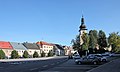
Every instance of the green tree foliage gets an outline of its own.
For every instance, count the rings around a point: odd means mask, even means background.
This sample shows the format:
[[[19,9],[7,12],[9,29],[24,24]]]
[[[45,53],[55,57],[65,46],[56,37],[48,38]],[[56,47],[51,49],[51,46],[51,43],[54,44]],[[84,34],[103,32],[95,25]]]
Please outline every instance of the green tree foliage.
[[[45,57],[45,55],[44,51],[42,51],[41,56],[41,57]]]
[[[15,50],[13,50],[11,54],[11,58],[14,59],[19,58],[18,52]]]
[[[82,50],[82,55],[86,55],[88,51],[89,41],[89,37],[87,33],[85,33],[82,35],[83,43],[81,46]]]
[[[85,33],[82,35],[83,43],[84,44],[80,45],[80,35],[77,35],[75,40],[72,40],[73,45],[73,49],[78,51],[79,54],[82,58],[82,55],[85,55],[87,50],[88,50],[89,42],[89,37],[87,33]]]
[[[51,51],[49,51],[48,56],[49,57],[53,56],[53,52]]]
[[[89,48],[95,48],[98,41],[97,42],[98,36],[97,31],[95,30],[90,30],[89,33]]]
[[[3,50],[0,50],[0,59],[4,59],[5,58],[5,54]]]
[[[100,50],[101,53],[105,52],[104,48],[107,47],[106,35],[105,34],[102,30],[100,30],[98,36],[98,42]]]
[[[24,51],[23,56],[24,58],[28,58],[29,56],[29,55],[27,51]]]
[[[82,36],[83,42],[82,46],[82,50],[88,50],[89,42],[89,37],[87,33],[84,33]]]
[[[33,58],[38,58],[39,56],[37,52],[35,51],[33,55]]]
[[[94,50],[96,46],[98,43],[97,39],[98,41],[98,34],[96,30],[90,30],[89,33],[89,53],[94,53]]]
[[[72,45],[74,50],[79,50],[80,48],[80,36],[78,34],[75,39],[76,40],[72,39],[71,43],[74,45]]]
[[[108,41],[109,43],[112,47],[112,52],[120,52],[120,34],[119,36],[117,31],[117,33],[113,32],[114,33],[109,34]]]

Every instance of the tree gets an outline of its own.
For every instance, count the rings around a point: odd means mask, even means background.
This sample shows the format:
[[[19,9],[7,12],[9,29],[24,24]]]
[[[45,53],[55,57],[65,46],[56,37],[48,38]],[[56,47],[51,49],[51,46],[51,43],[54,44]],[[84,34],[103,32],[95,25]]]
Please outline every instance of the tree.
[[[5,54],[3,50],[0,50],[0,59],[4,59],[5,58]]]
[[[13,50],[11,54],[11,58],[14,59],[19,58],[18,52],[15,50]]]
[[[82,58],[82,55],[86,55],[87,50],[88,52],[89,41],[89,37],[87,33],[84,33],[81,37],[83,41],[83,43],[84,44],[80,45],[80,35],[77,35],[75,40],[72,40],[73,45],[73,49],[78,51],[79,54]]]
[[[39,57],[38,53],[35,51],[33,55],[33,58],[35,58]]]
[[[28,58],[29,56],[29,55],[27,51],[24,51],[23,56],[24,58]]]
[[[48,57],[53,56],[53,52],[50,50],[48,54]]]
[[[109,34],[108,41],[109,43],[112,47],[112,52],[120,52],[120,34],[119,36],[117,31],[117,33],[113,32],[114,33]]]
[[[83,41],[82,48],[81,46],[83,53],[83,55],[86,55],[88,50],[89,42],[89,37],[87,33],[84,33],[82,36]]]
[[[100,53],[104,53],[105,52],[104,48],[107,47],[106,35],[105,34],[102,30],[100,30],[98,35],[98,39],[99,49]]]
[[[77,50],[81,58],[83,54],[82,49],[80,45],[80,35],[76,35],[76,38],[74,40],[73,38],[71,42],[73,45],[72,46],[74,50]]]
[[[96,47],[96,46],[98,43],[97,39],[98,41],[98,34],[96,30],[90,30],[89,33],[89,53],[94,53],[94,51]]]
[[[41,56],[41,57],[45,57],[45,55],[44,51],[42,51]]]

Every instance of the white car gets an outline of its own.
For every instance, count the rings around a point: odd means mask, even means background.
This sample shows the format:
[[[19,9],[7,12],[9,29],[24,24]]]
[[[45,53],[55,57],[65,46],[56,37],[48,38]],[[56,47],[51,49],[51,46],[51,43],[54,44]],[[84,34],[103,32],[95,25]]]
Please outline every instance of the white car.
[[[88,56],[95,56],[100,59],[101,62],[107,62],[108,61],[106,56],[104,56],[101,54],[91,54]]]

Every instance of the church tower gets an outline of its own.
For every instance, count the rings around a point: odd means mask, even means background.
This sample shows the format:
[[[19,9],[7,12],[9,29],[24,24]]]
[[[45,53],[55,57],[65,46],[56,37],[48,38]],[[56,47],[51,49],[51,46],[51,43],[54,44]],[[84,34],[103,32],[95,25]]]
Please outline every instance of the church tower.
[[[87,32],[86,26],[84,22],[84,18],[82,14],[81,23],[81,24],[79,28],[80,28],[79,32],[80,38],[80,45],[84,44],[83,43],[82,36],[84,33],[88,33]]]
[[[84,18],[82,14],[81,23],[81,24],[79,28],[81,29],[79,31],[82,36],[83,33],[87,33],[87,31],[86,26],[84,22]]]

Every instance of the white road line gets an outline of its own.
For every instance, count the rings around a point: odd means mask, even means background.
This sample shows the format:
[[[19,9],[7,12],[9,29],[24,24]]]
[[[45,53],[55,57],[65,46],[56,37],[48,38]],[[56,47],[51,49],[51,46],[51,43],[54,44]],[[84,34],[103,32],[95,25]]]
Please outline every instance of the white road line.
[[[45,65],[42,67],[47,67],[49,65]]]
[[[31,71],[34,70],[39,69],[37,68],[34,68],[30,69]]]

